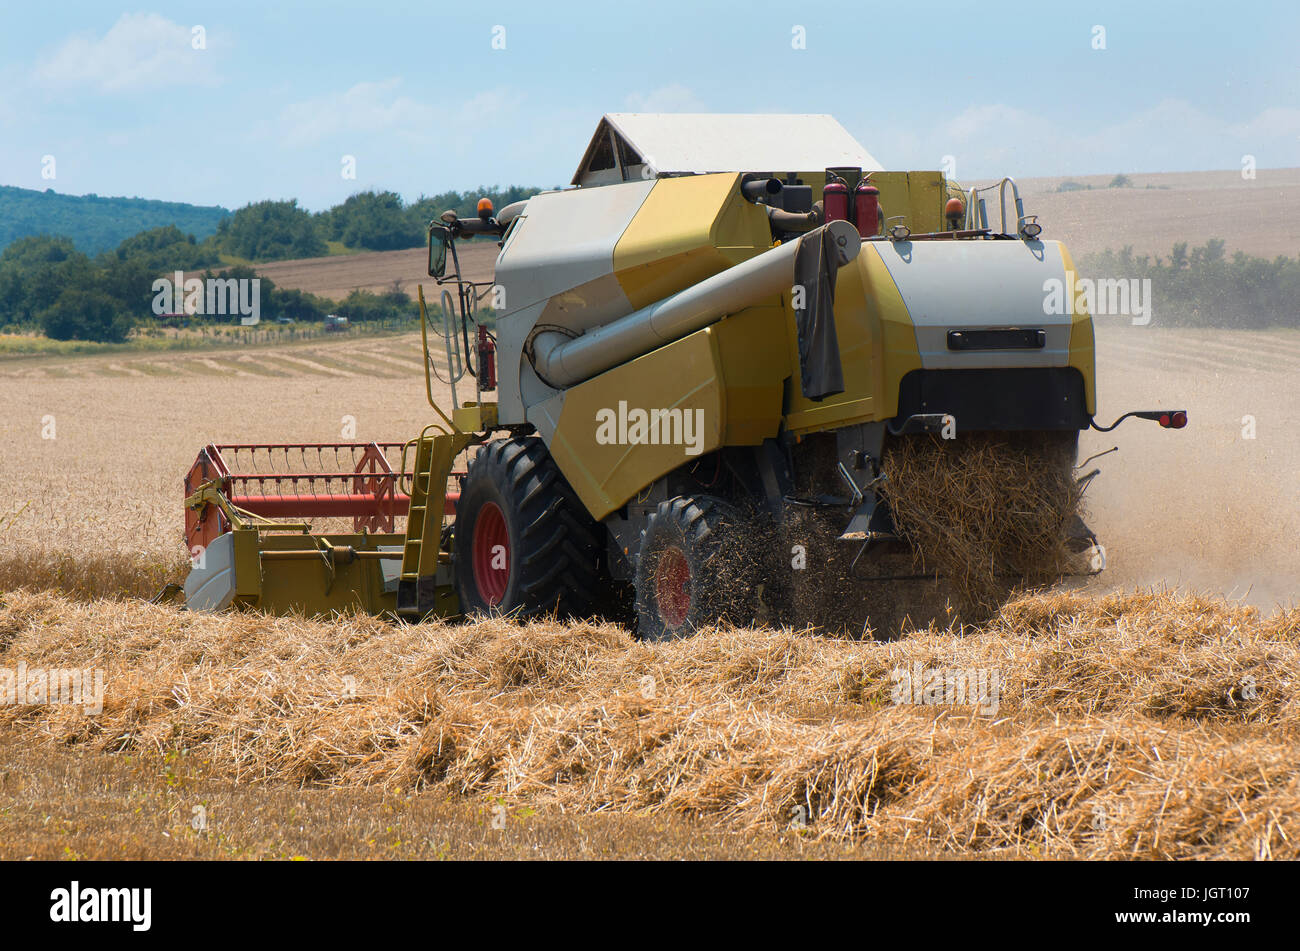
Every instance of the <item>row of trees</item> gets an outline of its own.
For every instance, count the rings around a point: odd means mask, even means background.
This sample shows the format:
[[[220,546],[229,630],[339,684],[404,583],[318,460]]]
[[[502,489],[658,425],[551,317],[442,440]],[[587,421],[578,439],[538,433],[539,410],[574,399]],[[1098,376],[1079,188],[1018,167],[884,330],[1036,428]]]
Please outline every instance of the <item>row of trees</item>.
[[[112,249],[132,235],[167,224],[173,224],[184,232],[195,234],[202,240],[213,234],[220,221],[230,215],[230,211],[221,207],[135,198],[61,194],[51,189],[39,190],[0,185],[0,251],[19,238],[42,234],[65,235],[72,238],[78,249],[93,256]]]
[[[123,241],[115,250],[103,252],[93,258],[77,250],[70,238],[51,236],[24,237],[10,244],[0,255],[0,329],[40,329],[53,339],[77,339],[124,342],[137,316],[150,313],[153,280],[159,273],[220,263],[215,253],[172,226],[145,231]]]
[[[463,216],[474,215],[478,197],[490,197],[497,208],[536,193],[539,189],[516,186],[463,192],[449,191],[407,204],[393,191],[364,191],[327,210],[314,214],[299,207],[296,201],[261,201],[236,210],[133,198],[109,198],[92,195],[76,196],[0,185],[0,250],[24,237],[48,234],[68,236],[79,250],[94,256],[113,249],[134,234],[156,231],[161,224],[173,224],[184,233],[197,235],[204,248],[256,263],[327,254],[326,242],[337,242],[348,248],[363,250],[390,250],[420,246],[424,241],[428,222],[450,209]]]
[[[1080,271],[1088,277],[1151,280],[1152,312],[1157,322],[1168,325],[1254,329],[1277,327],[1300,327],[1300,258],[1279,256],[1270,261],[1238,251],[1228,258],[1223,240],[1213,239],[1202,246],[1189,248],[1187,241],[1175,244],[1168,258],[1134,255],[1131,246],[1088,256],[1081,261]]]
[[[149,229],[124,240],[114,249],[92,257],[77,250],[68,237],[37,236],[18,239],[0,253],[0,330],[42,330],[49,338],[118,342],[126,340],[133,326],[151,318],[156,277],[203,270],[203,278],[259,279],[255,269],[247,266],[221,268],[221,258],[211,242],[200,242],[173,226]],[[1208,327],[1264,328],[1279,326],[1300,327],[1300,258],[1278,257],[1271,261],[1238,252],[1228,258],[1223,240],[1214,239],[1199,248],[1177,243],[1167,258],[1135,255],[1130,247],[1089,256],[1080,263],[1084,277],[1150,280],[1153,313],[1162,324]],[[396,288],[380,295],[357,290],[339,303],[259,278],[262,319],[288,318],[297,321],[319,321],[332,312],[356,322],[403,320],[416,309],[408,295]],[[428,199],[424,211],[379,197],[353,196],[353,213],[330,219],[345,229],[377,208],[423,218],[430,208],[455,207],[456,192]],[[228,233],[246,236],[266,250],[288,246],[238,222]],[[273,233],[277,213],[260,218]],[[199,323],[212,317],[181,318],[180,323]]]
[[[259,279],[254,268],[243,266],[220,269],[220,258],[208,242],[200,243],[171,226],[151,229],[124,240],[116,249],[91,257],[77,250],[69,238],[48,236],[25,237],[10,244],[0,255],[0,330],[39,330],[52,339],[125,342],[133,327],[153,320],[154,282],[159,276],[171,278],[177,270],[193,273],[203,267],[202,278]],[[415,310],[409,296],[396,289],[379,295],[357,290],[340,303],[295,289],[277,287],[270,279],[260,278],[260,311],[263,319],[287,318],[297,321],[319,321],[332,312],[345,316],[351,321],[390,321],[408,318]],[[168,319],[171,325],[185,325],[230,318],[197,317]]]
[[[450,191],[406,204],[395,191],[362,191],[328,210],[314,214],[298,207],[296,200],[259,202],[243,207],[221,222],[210,242],[219,252],[255,262],[322,256],[327,253],[327,242],[337,242],[350,249],[380,251],[418,247],[425,243],[428,224],[449,209],[464,217],[474,216],[479,198],[490,197],[496,209],[538,193],[539,189],[513,186],[502,189],[482,189],[470,192]]]
[[[313,214],[299,207],[296,200],[254,202],[219,220],[213,233],[202,242],[173,225],[145,229],[92,256],[78,249],[72,237],[44,234],[18,237],[0,251],[0,329],[41,330],[50,338],[120,342],[126,340],[132,328],[152,313],[154,279],[203,269],[203,278],[256,278],[253,266],[220,268],[231,258],[255,263],[326,255],[331,241],[357,250],[391,250],[422,246],[429,222],[449,209],[466,218],[475,214],[479,197],[489,197],[497,209],[537,193],[538,189],[514,186],[465,192],[449,191],[406,204],[396,192],[361,192],[326,211]],[[403,320],[413,312],[412,300],[398,289],[378,295],[358,290],[339,303],[297,290],[276,287],[272,281],[260,277],[262,317],[316,322],[335,312],[357,322]],[[34,193],[43,200],[61,197]]]

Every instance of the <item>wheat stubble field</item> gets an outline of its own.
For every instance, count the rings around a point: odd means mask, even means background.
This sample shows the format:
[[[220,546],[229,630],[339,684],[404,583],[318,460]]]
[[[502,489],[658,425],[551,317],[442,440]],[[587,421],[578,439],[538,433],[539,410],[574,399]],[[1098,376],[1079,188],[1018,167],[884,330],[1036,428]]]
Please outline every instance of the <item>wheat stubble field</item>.
[[[1100,327],[1100,418],[1131,408],[1186,406],[1193,422],[1180,434],[1137,423],[1084,438],[1085,455],[1112,447],[1087,497],[1090,523],[1109,549],[1109,570],[1099,578],[1017,598],[981,628],[918,631],[896,642],[837,641],[801,631],[719,631],[670,645],[640,645],[616,625],[479,623],[396,626],[365,618],[322,621],[190,614],[140,601],[181,571],[181,475],[206,441],[333,441],[350,415],[359,439],[407,438],[426,422],[417,337],[333,341],[215,354],[13,359],[0,365],[4,449],[0,465],[0,667],[102,667],[107,691],[99,716],[66,705],[0,707],[0,857],[739,856],[1296,857],[1300,851],[1300,744],[1297,506],[1300,334]],[[996,711],[963,704],[892,703],[893,672],[922,668],[996,670],[1002,686]],[[196,805],[207,811],[206,831],[191,827]]]

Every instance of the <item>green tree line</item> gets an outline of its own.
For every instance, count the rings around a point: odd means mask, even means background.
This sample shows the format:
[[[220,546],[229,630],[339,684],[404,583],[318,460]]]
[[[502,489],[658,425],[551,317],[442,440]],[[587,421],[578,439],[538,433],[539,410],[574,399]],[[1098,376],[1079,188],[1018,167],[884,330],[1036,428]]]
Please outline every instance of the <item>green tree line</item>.
[[[140,232],[170,224],[202,241],[214,234],[220,221],[232,214],[227,208],[138,198],[108,197],[91,194],[79,196],[62,194],[49,189],[45,191],[0,185],[0,251],[19,238],[44,234],[66,236],[83,254],[96,255],[116,247],[125,239]]]
[[[405,320],[415,314],[415,307],[407,294],[394,289],[380,295],[360,290],[337,302],[298,290],[279,287],[247,265],[222,268],[220,258],[207,243],[200,243],[171,225],[142,232],[123,241],[116,249],[91,257],[76,249],[68,237],[30,236],[11,243],[0,255],[0,332],[40,331],[52,339],[125,342],[135,326],[192,326],[209,322],[238,320],[240,316],[157,316],[155,278],[173,278],[177,270],[193,273],[202,268],[201,279],[259,279],[260,318],[266,320],[320,321],[328,314],[339,314],[355,322]],[[182,314],[184,300],[173,294],[169,314]]]
[[[538,189],[515,186],[425,196],[408,205],[394,192],[361,192],[328,210],[314,214],[299,207],[296,200],[256,202],[213,220],[210,234],[203,241],[173,225],[153,227],[129,235],[110,248],[89,253],[70,235],[32,234],[9,241],[0,254],[0,330],[39,331],[52,338],[118,342],[126,340],[133,327],[154,319],[154,279],[202,269],[202,278],[247,279],[257,277],[256,264],[270,261],[325,256],[330,241],[359,250],[389,250],[423,246],[429,221],[452,209],[462,216],[473,216],[481,196],[491,198],[496,209],[536,193]],[[259,277],[261,318],[317,321],[334,312],[355,322],[403,320],[415,312],[409,296],[398,290],[377,294],[357,290],[340,302],[277,286],[268,279]],[[168,318],[171,323],[196,323],[213,317]],[[175,300],[167,313],[181,313],[183,305]],[[54,216],[54,226],[63,227],[65,219]],[[232,259],[250,264],[225,265]]]
[[[1223,239],[1210,239],[1205,245],[1189,248],[1187,241],[1175,244],[1167,257],[1134,254],[1131,246],[1087,256],[1081,260],[1080,274],[1097,279],[1149,279],[1152,298],[1152,314],[1156,323],[1173,326],[1261,329],[1277,327],[1300,327],[1300,258],[1280,256],[1270,260],[1237,252],[1228,257]]]
[[[25,236],[62,235],[83,255],[96,256],[113,249],[139,233],[151,233],[168,224],[196,237],[196,243],[208,253],[254,263],[323,256],[329,253],[328,241],[352,250],[392,250],[419,247],[425,242],[428,223],[450,209],[465,217],[474,215],[479,198],[489,197],[497,208],[537,193],[540,189],[517,186],[485,188],[467,192],[449,191],[407,203],[396,193],[389,191],[362,191],[327,210],[314,213],[299,207],[297,200],[270,200],[251,203],[231,213],[228,209],[134,199],[77,196],[0,186],[0,250]]]

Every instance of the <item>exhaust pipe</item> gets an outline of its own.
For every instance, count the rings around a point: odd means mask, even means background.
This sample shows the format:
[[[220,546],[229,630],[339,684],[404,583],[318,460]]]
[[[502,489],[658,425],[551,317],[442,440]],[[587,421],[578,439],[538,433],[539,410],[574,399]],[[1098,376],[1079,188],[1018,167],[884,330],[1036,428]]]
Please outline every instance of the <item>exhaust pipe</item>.
[[[543,331],[532,338],[531,361],[540,378],[554,388],[566,388],[681,338],[739,310],[790,290],[795,282],[795,257],[802,241],[822,241],[823,231],[829,231],[839,255],[835,265],[841,267],[853,260],[861,250],[861,238],[854,226],[846,221],[837,221],[773,248],[660,301],[573,338],[554,331]]]
[[[743,197],[752,203],[759,204],[765,204],[773,198],[782,192],[782,184],[777,178],[762,178],[753,173],[748,173],[742,178],[741,191]]]
[[[768,207],[767,212],[771,225],[778,231],[801,233],[806,233],[823,224],[825,216],[823,201],[817,201],[809,212],[789,212],[779,209]]]

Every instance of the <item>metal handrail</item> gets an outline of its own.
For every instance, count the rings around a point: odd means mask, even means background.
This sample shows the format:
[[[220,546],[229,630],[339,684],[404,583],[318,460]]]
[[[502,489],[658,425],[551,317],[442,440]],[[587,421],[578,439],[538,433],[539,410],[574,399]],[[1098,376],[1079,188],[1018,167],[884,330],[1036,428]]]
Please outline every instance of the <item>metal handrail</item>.
[[[979,198],[979,193],[998,189],[1000,217],[1000,234],[1013,234],[1007,230],[1007,219],[1005,197],[1007,185],[1011,187],[1015,212],[1016,234],[1018,234],[1026,219],[1022,200],[1015,180],[1008,176],[1002,178],[999,182],[979,188],[972,186],[967,201],[965,225],[966,229],[988,228],[987,210],[983,199]]]
[[[398,474],[399,478],[398,487],[403,489],[408,496],[414,496],[418,477],[418,463],[419,445],[425,441],[430,430],[434,430],[445,435],[452,435],[438,423],[430,423],[424,427],[420,435],[409,440],[403,445],[400,460],[401,470]],[[411,472],[406,470],[406,457],[407,449],[412,446],[416,446]],[[432,484],[426,480],[425,494]]]
[[[453,431],[457,430],[456,424],[443,410],[433,398],[432,390],[431,363],[427,335],[427,327],[428,323],[426,305],[422,285],[417,285],[420,312],[426,386],[426,396],[429,404]],[[453,406],[456,406],[455,384],[453,379],[452,385],[453,397]],[[444,308],[444,322],[446,319],[446,312]]]

